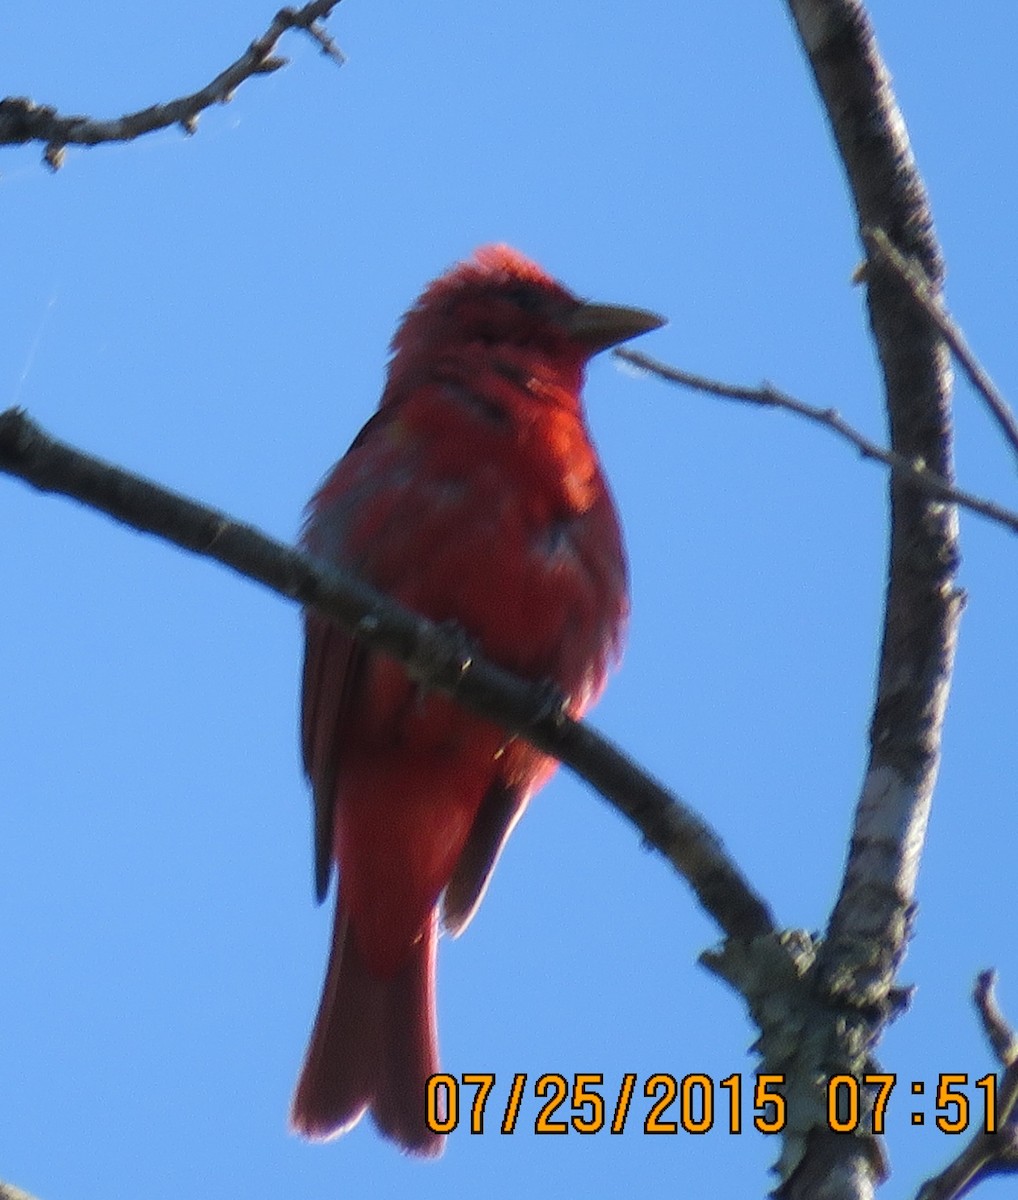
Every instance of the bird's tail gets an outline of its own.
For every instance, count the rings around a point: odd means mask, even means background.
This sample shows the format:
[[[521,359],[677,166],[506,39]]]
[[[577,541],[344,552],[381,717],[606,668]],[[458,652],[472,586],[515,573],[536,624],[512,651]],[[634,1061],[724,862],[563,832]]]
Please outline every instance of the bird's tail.
[[[437,1035],[434,993],[437,917],[434,911],[409,956],[390,980],[372,975],[360,954],[345,911],[338,905],[327,974],[317,1017],[292,1105],[290,1120],[292,1128],[310,1139],[328,1139],[351,1129],[368,1109],[382,1133],[413,1155],[436,1156],[443,1151],[444,1137],[430,1130],[426,1121],[426,1081],[438,1068]]]

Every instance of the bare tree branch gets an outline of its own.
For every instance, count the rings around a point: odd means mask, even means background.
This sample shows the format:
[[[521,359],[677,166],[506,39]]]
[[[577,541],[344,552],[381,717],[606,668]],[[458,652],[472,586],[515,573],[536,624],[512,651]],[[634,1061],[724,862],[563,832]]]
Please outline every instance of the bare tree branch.
[[[871,1063],[872,1048],[903,1002],[894,981],[912,929],[916,877],[939,762],[941,734],[962,600],[953,582],[958,559],[956,507],[931,498],[896,471],[890,476],[891,530],[885,618],[868,765],[861,792],[842,889],[817,958],[812,983],[826,1017],[803,1048],[798,1074],[818,1081],[840,1072],[860,1077]],[[860,228],[881,227],[906,256],[918,261],[934,295],[940,292],[943,270],[926,191],[916,166],[903,119],[862,0],[787,0],[815,79],[847,176]],[[892,453],[922,466],[953,487],[950,365],[944,340],[897,271],[873,258],[866,269],[868,311],[884,378]],[[819,1095],[786,1136],[798,1140],[798,1159],[782,1159],[781,1200],[855,1200],[870,1196],[886,1171],[880,1141],[869,1133],[847,1138],[829,1130]]]
[[[765,903],[752,889],[707,823],[606,739],[548,704],[547,688],[516,677],[472,654],[462,634],[418,616],[359,581],[218,512],[54,440],[17,408],[0,412],[0,470],[20,477],[39,490],[70,496],[131,526],[224,564],[286,597],[324,612],[371,646],[403,662],[416,680],[456,697],[463,706],[492,719],[568,765],[611,802],[686,879],[703,905],[730,938],[749,939],[774,933],[774,921]]]
[[[1005,399],[969,347],[962,331],[949,314],[942,297],[917,261],[905,257],[892,242],[883,228],[863,227],[862,237],[871,255],[878,257],[896,271],[915,299],[933,322],[944,338],[975,389],[984,399],[998,423],[1013,452],[1018,456],[1018,421]]]
[[[997,1081],[995,1096],[995,1130],[979,1129],[945,1170],[925,1182],[918,1194],[917,1200],[954,1200],[968,1193],[982,1180],[992,1175],[1018,1173],[1018,1037],[999,1009],[994,995],[995,971],[984,971],[978,977],[974,988],[973,999],[988,1039],[996,1057],[1003,1069]]]
[[[1002,1013],[997,1003],[995,992],[996,974],[995,970],[985,970],[978,976],[973,991],[973,1000],[979,1013],[985,1034],[999,1063],[1006,1068],[1018,1061],[1018,1035]]]
[[[0,102],[0,145],[23,144],[32,141],[45,143],[44,160],[54,171],[62,165],[65,146],[73,144],[91,146],[103,143],[129,141],[150,132],[178,124],[189,134],[196,132],[199,113],[215,104],[228,102],[239,85],[255,75],[271,73],[285,65],[287,60],[272,53],[282,35],[290,29],[303,29],[317,41],[325,53],[338,63],[343,61],[342,53],[318,22],[328,17],[341,0],[316,0],[298,9],[287,7],[278,11],[267,31],[250,44],[246,52],[203,88],[189,95],[110,120],[99,120],[80,115],[62,116],[52,107],[37,104],[24,97],[8,97]]]
[[[863,457],[884,463],[905,482],[934,498],[959,505],[986,517],[1018,534],[1018,513],[952,485],[920,463],[883,448],[850,425],[834,408],[821,408],[800,400],[765,383],[757,387],[729,384],[671,366],[638,351],[618,347],[613,353],[619,358],[666,381],[720,397],[792,412],[831,430],[857,448]]]

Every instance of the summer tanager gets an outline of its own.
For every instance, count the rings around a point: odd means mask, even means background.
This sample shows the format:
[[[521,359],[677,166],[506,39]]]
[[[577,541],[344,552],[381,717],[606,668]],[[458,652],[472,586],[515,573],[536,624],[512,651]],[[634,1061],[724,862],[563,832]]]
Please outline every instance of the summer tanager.
[[[434,621],[457,623],[482,655],[521,676],[555,685],[577,718],[595,701],[620,650],[628,609],[626,566],[616,512],[586,428],[581,397],[586,362],[597,352],[664,323],[643,310],[583,302],[512,248],[491,245],[429,285],[395,334],[381,405],[310,502],[302,543],[311,554],[354,573]],[[310,1138],[326,1138],[349,1130],[369,1108],[380,1130],[412,1154],[438,1155],[444,1140],[426,1124],[425,1082],[438,1068],[434,973],[438,924],[455,935],[466,927],[483,895],[500,851],[529,798],[553,773],[555,761],[440,694],[423,694],[395,661],[375,654],[325,617],[308,611],[303,682],[302,756],[314,792],[317,895],[323,900],[334,860],[340,869],[337,909],[324,991],[292,1107],[292,1127]]]

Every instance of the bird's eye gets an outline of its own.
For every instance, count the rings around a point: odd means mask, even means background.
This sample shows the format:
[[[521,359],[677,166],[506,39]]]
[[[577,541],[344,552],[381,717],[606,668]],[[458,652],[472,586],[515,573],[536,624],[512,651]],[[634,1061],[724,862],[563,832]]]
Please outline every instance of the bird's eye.
[[[545,296],[539,289],[524,283],[510,289],[506,293],[509,299],[526,313],[539,313],[545,306]]]

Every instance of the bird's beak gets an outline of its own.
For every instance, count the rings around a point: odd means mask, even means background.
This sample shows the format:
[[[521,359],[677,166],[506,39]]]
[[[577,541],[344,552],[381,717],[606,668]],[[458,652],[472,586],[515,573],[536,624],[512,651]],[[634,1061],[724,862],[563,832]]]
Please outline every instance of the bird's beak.
[[[593,354],[599,352],[667,324],[666,319],[651,312],[637,308],[589,302],[583,302],[569,317],[567,323],[568,332],[579,342],[590,347]]]

